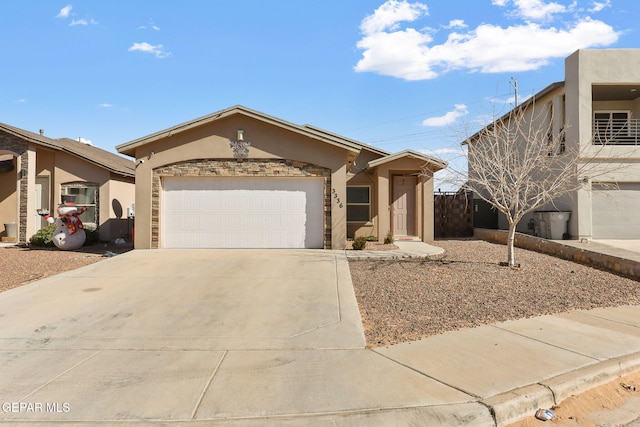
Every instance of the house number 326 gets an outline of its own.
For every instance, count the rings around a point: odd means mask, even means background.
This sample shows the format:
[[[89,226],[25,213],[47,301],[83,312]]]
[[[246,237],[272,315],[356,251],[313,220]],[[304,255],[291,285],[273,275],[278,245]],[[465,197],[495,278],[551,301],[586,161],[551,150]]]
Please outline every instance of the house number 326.
[[[332,191],[333,197],[335,201],[339,207],[339,208],[343,208],[343,204],[340,199],[335,189],[336,188],[332,188]]]

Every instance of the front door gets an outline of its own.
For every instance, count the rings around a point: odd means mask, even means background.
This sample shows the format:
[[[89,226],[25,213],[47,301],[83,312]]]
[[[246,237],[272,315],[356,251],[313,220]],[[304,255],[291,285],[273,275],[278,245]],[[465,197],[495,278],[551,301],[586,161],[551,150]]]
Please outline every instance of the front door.
[[[46,177],[36,177],[35,192],[35,207],[36,211],[34,221],[35,221],[34,228],[36,232],[47,225],[47,221],[41,216],[37,212],[38,210],[43,209],[50,209],[49,204],[49,178],[45,176]]]
[[[393,223],[392,227],[394,236],[416,236],[415,212],[416,204],[416,194],[417,176],[394,176],[392,194],[393,194],[392,213],[392,219]]]

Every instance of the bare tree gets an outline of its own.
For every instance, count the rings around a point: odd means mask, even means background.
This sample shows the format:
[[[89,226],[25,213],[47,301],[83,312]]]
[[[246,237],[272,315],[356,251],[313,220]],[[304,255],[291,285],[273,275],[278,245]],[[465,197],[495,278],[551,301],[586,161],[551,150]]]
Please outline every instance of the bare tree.
[[[465,140],[468,171],[448,171],[460,181],[461,176],[466,175],[462,189],[472,191],[504,215],[508,223],[507,265],[516,266],[514,247],[516,226],[527,214],[551,204],[562,196],[571,195],[582,187],[588,179],[607,172],[590,160],[594,158],[592,148],[588,155],[581,155],[581,144],[577,141],[565,141],[566,127],[554,130],[554,121],[549,110],[544,108],[538,109],[530,104],[528,108],[517,108]]]

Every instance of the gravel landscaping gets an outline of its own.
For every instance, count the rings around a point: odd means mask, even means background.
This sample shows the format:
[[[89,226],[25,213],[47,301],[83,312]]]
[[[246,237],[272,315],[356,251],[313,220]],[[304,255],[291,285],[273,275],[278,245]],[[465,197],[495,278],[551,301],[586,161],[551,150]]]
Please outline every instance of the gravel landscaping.
[[[428,259],[386,260],[350,260],[349,264],[369,347],[377,347],[411,341],[457,329],[546,314],[553,314],[578,309],[588,309],[640,303],[640,283],[605,272],[531,251],[516,249],[516,262],[522,264],[520,268],[501,267],[497,263],[506,259],[506,246],[475,240],[442,240],[434,243],[446,250],[444,254]]]
[[[100,243],[95,245],[85,246],[76,251],[63,251],[56,248],[32,248],[14,245],[0,247],[0,292],[26,284],[30,282],[97,262],[104,259],[110,255],[122,253],[132,249],[132,243],[126,243],[122,245]]]

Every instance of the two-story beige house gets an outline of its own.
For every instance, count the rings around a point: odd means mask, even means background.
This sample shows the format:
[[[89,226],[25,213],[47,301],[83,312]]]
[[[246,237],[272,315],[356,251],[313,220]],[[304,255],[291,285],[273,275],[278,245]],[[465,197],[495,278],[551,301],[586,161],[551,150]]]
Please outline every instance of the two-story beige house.
[[[518,107],[529,110],[528,117],[542,118],[538,124],[534,122],[532,126],[550,126],[550,131],[557,135],[564,129],[564,142],[567,150],[574,149],[579,152],[583,164],[589,162],[590,176],[580,176],[581,184],[579,189],[541,209],[568,211],[572,213],[567,230],[572,239],[640,239],[640,49],[606,49],[602,50],[579,50],[565,59],[565,81],[552,84]],[[518,224],[517,231],[532,232],[530,226],[533,215],[529,215]],[[506,220],[500,215],[499,228],[507,229]],[[534,109],[545,112],[541,114],[533,113]]]
[[[364,235],[380,240],[391,234],[398,238],[413,238],[428,241],[433,239],[433,173],[446,167],[446,163],[410,150],[390,153],[308,125],[297,125],[242,106],[235,106],[149,135],[118,146],[118,152],[136,158],[136,214],[135,245],[136,249],[155,248],[311,248],[344,249],[348,237]]]

